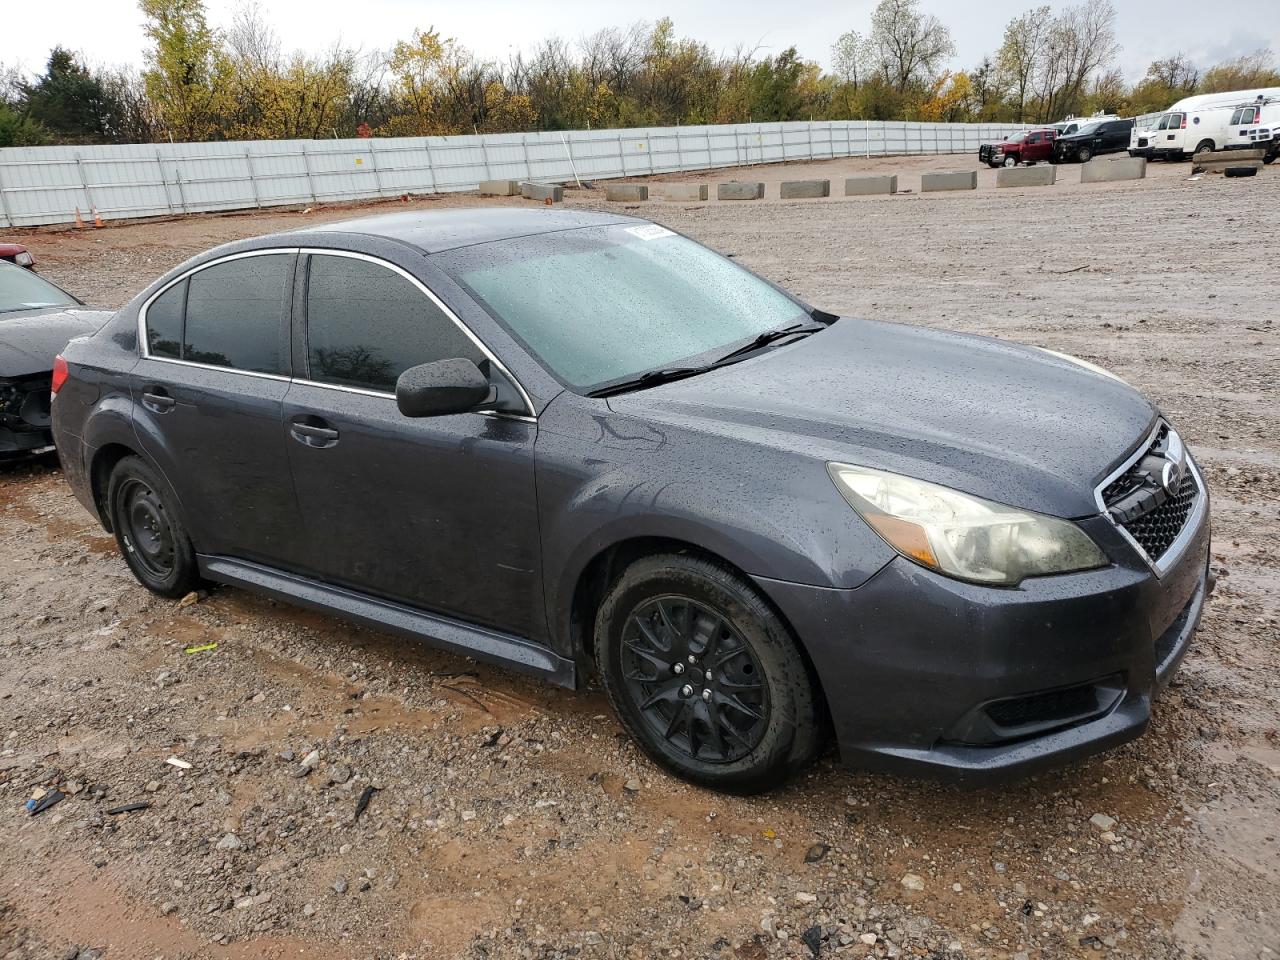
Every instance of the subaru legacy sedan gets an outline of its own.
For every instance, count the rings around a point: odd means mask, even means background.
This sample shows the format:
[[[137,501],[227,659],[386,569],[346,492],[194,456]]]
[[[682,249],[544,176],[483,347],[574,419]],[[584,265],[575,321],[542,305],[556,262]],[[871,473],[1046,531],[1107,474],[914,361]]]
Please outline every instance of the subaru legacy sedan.
[[[176,598],[206,579],[256,590],[572,687],[597,673],[623,726],[655,761],[694,783],[737,793],[769,789],[809,763],[831,733],[848,765],[976,780],[1030,771],[1131,740],[1147,727],[1154,698],[1185,655],[1208,592],[1209,492],[1177,430],[1150,401],[1109,373],[1070,357],[984,338],[836,315],[815,308],[682,235],[644,220],[594,213],[512,208],[379,216],[243,241],[199,255],[148,287],[96,334],[69,343],[55,370],[53,416],[58,448],[73,492],[115,537],[133,574],[156,594]]]

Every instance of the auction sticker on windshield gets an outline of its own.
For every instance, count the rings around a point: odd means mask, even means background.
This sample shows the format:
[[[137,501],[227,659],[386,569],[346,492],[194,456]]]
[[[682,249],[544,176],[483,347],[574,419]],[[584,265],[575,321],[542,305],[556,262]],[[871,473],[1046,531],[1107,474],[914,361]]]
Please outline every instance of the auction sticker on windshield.
[[[654,224],[646,224],[648,225],[637,226],[626,228],[626,232],[647,241],[675,235],[674,232],[664,227]]]

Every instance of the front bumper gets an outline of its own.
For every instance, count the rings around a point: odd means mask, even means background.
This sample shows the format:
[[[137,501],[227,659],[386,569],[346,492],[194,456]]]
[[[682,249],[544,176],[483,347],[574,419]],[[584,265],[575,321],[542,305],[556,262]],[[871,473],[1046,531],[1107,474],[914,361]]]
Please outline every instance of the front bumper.
[[[976,782],[1004,780],[1085,756],[1138,737],[1147,728],[1153,701],[1185,656],[1212,585],[1208,575],[1209,526],[1207,504],[1177,560],[1158,576],[1104,516],[1080,523],[1114,560],[1111,566],[1093,571],[1031,579],[1014,589],[960,583],[898,557],[856,590],[827,589],[762,579],[757,581],[791,623],[813,661],[828,702],[843,760],[852,767]]]

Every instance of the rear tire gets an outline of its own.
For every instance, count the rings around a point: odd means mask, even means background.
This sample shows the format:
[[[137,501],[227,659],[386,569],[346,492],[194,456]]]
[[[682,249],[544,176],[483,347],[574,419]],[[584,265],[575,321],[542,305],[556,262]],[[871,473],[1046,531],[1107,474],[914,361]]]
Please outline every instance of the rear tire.
[[[1194,154],[1211,153],[1215,150],[1215,142],[1210,139],[1205,139],[1200,142],[1195,149]]]
[[[813,760],[821,741],[819,702],[809,671],[789,630],[756,591],[718,563],[684,554],[664,554],[636,560],[610,587],[599,609],[595,640],[597,665],[608,696],[624,728],[655,762],[687,781],[716,790],[748,795],[774,788]]]
[[[175,497],[153,468],[137,456],[126,456],[114,466],[108,483],[107,504],[112,527],[124,559],[139,582],[154,593],[169,598],[182,597],[200,584],[195,553],[184,525],[176,511]]]

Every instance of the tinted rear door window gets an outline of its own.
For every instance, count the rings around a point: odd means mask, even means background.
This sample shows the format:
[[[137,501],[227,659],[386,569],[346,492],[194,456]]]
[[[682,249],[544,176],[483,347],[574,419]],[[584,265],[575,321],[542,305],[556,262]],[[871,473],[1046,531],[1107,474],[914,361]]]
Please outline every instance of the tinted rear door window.
[[[184,279],[167,290],[153,301],[146,309],[147,349],[150,355],[177,359],[181,357],[183,315],[188,281]]]
[[[311,255],[309,267],[307,305],[307,351],[310,380],[320,382],[393,393],[398,376],[409,367],[437,360],[462,357],[480,364],[486,359],[470,338],[414,283],[383,265],[366,260],[339,256]]]
[[[288,362],[286,313],[292,277],[293,254],[270,254],[235,259],[200,270],[189,278],[183,357],[187,361],[267,374],[288,375]]]

